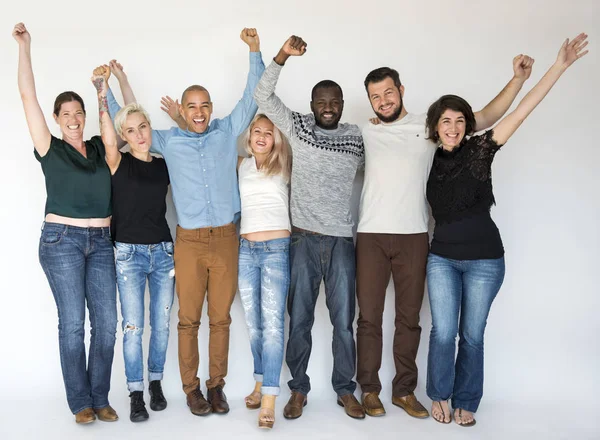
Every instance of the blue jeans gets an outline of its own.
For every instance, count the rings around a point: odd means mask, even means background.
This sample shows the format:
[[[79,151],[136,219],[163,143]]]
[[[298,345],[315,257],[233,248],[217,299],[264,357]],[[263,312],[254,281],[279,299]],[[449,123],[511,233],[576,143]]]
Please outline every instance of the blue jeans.
[[[431,253],[428,258],[427,271],[427,281],[432,319],[428,360],[427,394],[434,401],[442,401],[452,397],[452,406],[473,412],[477,410],[483,394],[484,358],[484,333],[487,319],[492,303],[502,284],[505,272],[504,257],[497,259],[465,260],[452,260]],[[458,354],[455,360],[457,334],[459,335]]]
[[[356,352],[353,331],[353,324],[355,313],[355,251],[352,237],[337,237],[317,234],[293,232],[291,240],[290,254],[291,280],[288,308],[290,319],[286,359],[292,378],[288,383],[291,390],[307,395],[310,390],[310,378],[306,373],[312,347],[311,331],[314,321],[314,313],[321,282],[324,278],[326,301],[333,329],[333,339],[332,343],[333,359],[332,385],[336,393],[341,396],[353,393],[357,386],[353,379],[356,369]]]
[[[252,353],[254,361],[254,377],[257,382],[262,382],[261,394],[278,396],[280,392],[279,380],[283,360],[284,344],[284,332],[285,304],[290,284],[289,261],[289,250],[290,238],[282,238],[259,242],[255,242],[240,238],[238,274],[238,286],[248,328]]]
[[[117,321],[114,253],[109,228],[82,228],[53,223],[44,223],[39,246],[39,260],[49,282],[58,310],[58,320],[60,359],[69,408],[75,414],[87,408],[102,408],[109,405],[108,396],[110,385]],[[84,339],[84,328],[86,303],[88,309],[91,328],[91,336],[87,366]]]
[[[124,335],[123,350],[128,391],[144,391],[142,340],[145,310],[144,303],[146,280],[148,280],[150,299],[150,319],[151,333],[148,362],[149,381],[162,380],[169,335],[169,323],[174,294],[174,282],[173,242],[165,242],[149,245],[132,244],[115,242],[117,279],[122,317],[122,326]]]

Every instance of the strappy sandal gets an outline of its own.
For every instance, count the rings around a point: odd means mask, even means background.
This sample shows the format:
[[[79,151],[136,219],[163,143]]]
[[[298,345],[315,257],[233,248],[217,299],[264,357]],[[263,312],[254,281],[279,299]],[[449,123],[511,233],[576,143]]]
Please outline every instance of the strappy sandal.
[[[262,395],[260,391],[258,391],[254,390],[250,395],[246,396],[245,401],[246,407],[249,409],[256,409],[260,408],[261,404]]]
[[[435,416],[433,417],[435,421],[439,422],[437,423],[447,424],[451,423],[452,419],[452,417],[450,413],[450,418],[447,422],[445,419],[445,413],[444,409],[441,404],[441,401],[434,401],[434,403],[437,403],[442,414],[443,418],[442,420],[438,420]]]
[[[259,414],[258,423],[259,428],[264,428],[269,429],[273,428],[275,416],[274,409],[266,407],[262,407]]]
[[[473,420],[471,422],[465,423],[458,423],[459,418],[461,422],[462,422],[462,408],[459,408],[458,411],[458,416],[459,417],[455,418],[458,425],[462,427],[470,427],[475,425],[476,424],[476,420],[473,418]]]

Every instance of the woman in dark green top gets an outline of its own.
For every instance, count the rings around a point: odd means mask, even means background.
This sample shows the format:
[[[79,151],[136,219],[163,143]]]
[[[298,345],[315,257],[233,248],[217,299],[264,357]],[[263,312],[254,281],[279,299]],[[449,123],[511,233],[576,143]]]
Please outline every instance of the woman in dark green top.
[[[62,92],[55,100],[53,115],[61,131],[61,140],[51,135],[37,99],[30,52],[31,36],[22,22],[14,26],[13,35],[19,46],[18,84],[29,129],[35,149],[34,153],[45,175],[47,198],[44,224],[39,246],[39,258],[57,304],[59,323],[59,343],[61,363],[68,404],[78,423],[89,423],[98,418],[105,421],[118,420],[117,415],[108,403],[108,396],[117,322],[114,255],[109,230],[111,210],[110,205],[111,190],[110,173],[105,161],[105,145],[116,143],[116,138],[106,106],[106,98],[99,99],[101,135],[84,142],[85,108],[81,97],[73,92]],[[89,310],[91,329],[89,356],[86,364],[84,338],[85,308]]]

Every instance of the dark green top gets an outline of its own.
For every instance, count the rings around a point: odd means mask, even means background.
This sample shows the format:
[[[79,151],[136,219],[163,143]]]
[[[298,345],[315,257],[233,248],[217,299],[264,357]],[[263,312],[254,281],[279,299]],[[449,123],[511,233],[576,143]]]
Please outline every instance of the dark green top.
[[[43,158],[34,150],[35,157],[40,162],[45,176],[47,197],[45,212],[72,218],[104,218],[111,215],[111,187],[110,172],[105,160],[105,148],[100,136],[95,136],[85,143],[87,158],[65,141],[52,136],[49,150]]]

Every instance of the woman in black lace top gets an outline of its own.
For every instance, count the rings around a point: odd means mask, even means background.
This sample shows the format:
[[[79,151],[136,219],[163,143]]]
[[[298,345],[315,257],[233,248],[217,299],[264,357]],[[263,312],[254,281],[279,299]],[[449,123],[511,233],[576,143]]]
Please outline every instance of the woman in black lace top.
[[[450,423],[451,415],[447,400],[451,397],[455,421],[462,426],[475,425],[473,414],[478,408],[483,392],[483,341],[486,322],[490,307],[504,279],[504,250],[498,229],[490,216],[490,208],[495,202],[492,190],[491,165],[495,154],[545,96],[568,67],[588,52],[582,50],[587,44],[587,35],[581,34],[570,43],[568,39],[561,47],[556,61],[540,81],[524,98],[515,110],[498,123],[495,128],[480,135],[468,137],[474,131],[475,119],[469,103],[454,95],[444,95],[430,107],[427,116],[427,128],[430,140],[441,144],[435,155],[427,186],[427,195],[436,224],[427,267],[427,281],[432,319],[428,363],[427,394],[433,400],[432,415],[439,422]],[[455,360],[457,333],[459,337],[458,355]],[[530,70],[534,60],[530,59],[524,67]]]

